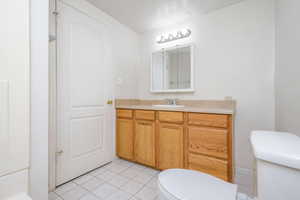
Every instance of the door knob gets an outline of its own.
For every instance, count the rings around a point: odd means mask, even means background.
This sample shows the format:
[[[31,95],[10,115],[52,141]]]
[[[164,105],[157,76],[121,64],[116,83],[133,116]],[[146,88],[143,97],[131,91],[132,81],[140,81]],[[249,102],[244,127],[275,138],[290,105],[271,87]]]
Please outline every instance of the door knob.
[[[113,101],[112,100],[108,100],[107,103],[107,104],[112,105],[113,103]]]

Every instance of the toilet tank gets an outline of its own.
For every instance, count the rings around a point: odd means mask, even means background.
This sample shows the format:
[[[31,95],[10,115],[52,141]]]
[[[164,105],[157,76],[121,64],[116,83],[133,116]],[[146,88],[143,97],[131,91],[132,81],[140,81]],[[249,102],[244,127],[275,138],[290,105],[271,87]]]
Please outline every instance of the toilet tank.
[[[289,133],[264,131],[253,131],[251,135],[251,142],[256,160],[257,168],[257,196],[258,200],[300,200],[300,137]]]

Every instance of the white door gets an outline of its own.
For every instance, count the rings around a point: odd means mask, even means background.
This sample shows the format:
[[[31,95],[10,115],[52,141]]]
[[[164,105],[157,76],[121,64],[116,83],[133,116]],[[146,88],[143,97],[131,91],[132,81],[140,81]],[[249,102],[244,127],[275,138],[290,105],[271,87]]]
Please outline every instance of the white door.
[[[108,65],[109,47],[106,39],[105,26],[98,21],[79,11],[60,2],[58,12],[58,62],[57,71],[58,95],[57,99],[58,103],[57,130],[58,139],[57,144],[57,171],[56,184],[59,185],[81,175],[102,165],[112,160],[113,145],[112,142],[112,117],[113,109],[111,105],[107,105],[107,101],[112,96],[110,88],[112,84],[112,70]]]

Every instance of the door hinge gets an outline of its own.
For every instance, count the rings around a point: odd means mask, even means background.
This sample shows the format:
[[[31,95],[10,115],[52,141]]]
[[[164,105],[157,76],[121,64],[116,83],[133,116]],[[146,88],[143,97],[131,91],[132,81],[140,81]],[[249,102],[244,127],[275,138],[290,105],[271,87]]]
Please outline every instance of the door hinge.
[[[49,35],[49,42],[56,41],[56,39],[57,39],[55,35]]]
[[[113,100],[108,100],[107,103],[108,105],[112,105],[113,104]]]
[[[59,12],[55,11],[53,11],[52,14],[57,16],[58,14],[59,16]]]
[[[56,152],[56,156],[58,156],[62,154],[63,152],[64,154],[63,150],[58,151]]]

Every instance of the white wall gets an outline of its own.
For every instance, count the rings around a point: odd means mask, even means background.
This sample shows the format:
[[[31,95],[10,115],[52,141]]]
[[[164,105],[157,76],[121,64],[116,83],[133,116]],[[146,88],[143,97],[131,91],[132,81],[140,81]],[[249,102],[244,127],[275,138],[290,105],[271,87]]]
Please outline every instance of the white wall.
[[[17,0],[11,0],[7,1],[1,1],[0,8],[0,22],[1,26],[0,35],[0,199],[5,199],[15,193],[24,192],[28,192],[29,147],[30,123],[30,42],[29,38],[30,28],[30,0],[25,0],[21,1]]]
[[[300,124],[299,120],[300,112],[300,105],[299,101],[300,97],[300,81],[299,77],[300,71],[300,62],[299,58],[300,46],[300,27],[299,23],[300,15],[300,0],[277,0],[276,25],[277,29],[276,30],[276,128],[280,131],[286,131],[294,133],[300,136]]]
[[[139,49],[140,45],[139,40],[139,35],[126,26],[120,23],[116,20],[110,16],[94,6],[85,0],[62,0],[62,2],[71,5],[81,8],[81,12],[87,12],[91,16],[101,16],[98,20],[103,23],[107,26],[110,38],[111,50],[112,54],[110,66],[114,68],[114,74],[115,82],[120,84],[114,84],[115,97],[119,98],[136,98],[138,94],[137,89],[137,79],[138,75],[135,70],[138,65],[139,61]]]
[[[139,37],[136,33],[124,26],[119,24],[111,30],[112,44],[111,42],[113,53],[113,64],[115,71],[114,78],[115,76],[115,87],[114,89],[116,98],[138,98],[138,77],[139,75],[136,70],[140,61],[140,55],[139,57],[140,47],[140,42]]]
[[[48,199],[48,121],[48,95],[49,91],[48,66],[48,20],[49,0],[31,0],[31,53],[31,139],[30,176],[29,181],[30,185],[29,190],[31,196],[33,200],[44,199]]]
[[[252,130],[259,129],[265,129],[270,130],[274,129],[275,124],[274,113],[275,108],[274,97],[274,58],[275,51],[274,4],[273,0],[247,0],[223,9],[212,12],[197,18],[189,20],[184,23],[171,27],[146,33],[142,37],[142,63],[139,69],[139,98],[145,99],[159,99],[169,97],[174,97],[184,99],[222,99],[226,96],[232,96],[237,102],[237,110],[235,122],[235,152],[236,166],[238,169],[238,176],[236,181],[241,184],[243,190],[250,193],[249,188],[252,184],[252,179],[253,158],[249,140],[249,135]],[[180,43],[188,43],[191,42],[195,43],[195,88],[196,92],[192,94],[170,95],[151,94],[149,91],[150,87],[150,58],[151,52],[167,46],[173,46]],[[162,33],[178,29],[180,28],[189,28],[193,31],[191,38],[176,42],[172,42],[165,45],[159,45],[155,43],[156,36]]]

